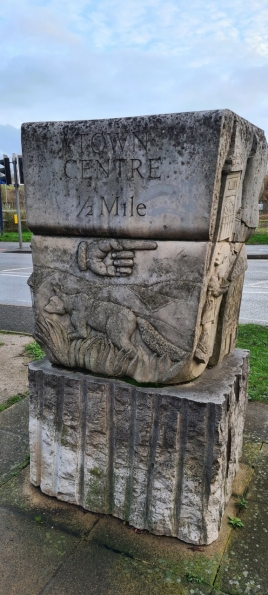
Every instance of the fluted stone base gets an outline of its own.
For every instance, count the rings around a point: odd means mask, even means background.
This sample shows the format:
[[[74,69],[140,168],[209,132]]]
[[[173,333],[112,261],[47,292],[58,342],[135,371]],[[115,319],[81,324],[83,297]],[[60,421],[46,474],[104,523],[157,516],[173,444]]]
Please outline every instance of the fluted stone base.
[[[29,366],[30,397],[30,425],[31,481],[45,493],[95,512],[110,514],[125,520],[135,527],[160,535],[171,535],[190,543],[209,544],[217,538],[224,509],[231,493],[232,482],[237,471],[241,452],[247,395],[248,351],[236,350],[215,368],[208,369],[195,381],[187,384],[158,388],[139,387],[123,381],[91,376],[87,373],[73,371],[51,365],[46,358]]]

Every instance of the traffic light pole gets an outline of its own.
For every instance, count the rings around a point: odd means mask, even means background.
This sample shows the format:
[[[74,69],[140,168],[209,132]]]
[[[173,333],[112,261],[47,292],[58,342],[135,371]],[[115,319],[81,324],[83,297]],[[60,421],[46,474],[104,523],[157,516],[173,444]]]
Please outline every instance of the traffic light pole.
[[[14,172],[14,182],[16,198],[16,204],[18,219],[18,224],[19,244],[19,248],[22,249],[22,239],[21,218],[20,213],[19,192],[19,188],[17,170],[17,160],[16,158],[12,160]]]
[[[3,222],[3,217],[2,200],[2,184],[0,184],[0,233],[2,237],[4,233]]]

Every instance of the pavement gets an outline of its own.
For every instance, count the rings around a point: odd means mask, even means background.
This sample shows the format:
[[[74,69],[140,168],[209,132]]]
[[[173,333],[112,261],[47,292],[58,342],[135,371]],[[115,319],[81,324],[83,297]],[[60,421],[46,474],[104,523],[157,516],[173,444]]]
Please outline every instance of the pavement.
[[[4,242],[0,241],[0,252],[4,252],[9,253],[9,252],[18,253],[27,253],[27,254],[31,253],[31,246],[30,242],[23,242],[22,247],[22,248],[19,247],[19,243],[13,242]]]
[[[19,248],[19,244],[12,242],[0,242],[0,252],[4,252],[9,253],[11,252],[16,253],[31,253],[31,244],[26,242],[23,243],[22,249]],[[249,259],[257,259],[261,258],[268,259],[268,245],[246,245],[247,255]]]
[[[11,368],[4,364],[0,372],[0,395],[2,390],[2,407],[0,404],[0,524],[1,544],[0,567],[0,595],[239,595],[268,595],[268,565],[266,559],[268,536],[268,404],[249,402],[244,437],[244,446],[240,469],[233,485],[233,493],[224,516],[219,537],[211,546],[192,546],[176,539],[142,532],[111,516],[90,513],[80,508],[43,495],[39,488],[32,486],[29,479],[28,415],[28,396],[11,405],[12,389],[3,395],[2,386],[7,386]],[[16,360],[18,369],[21,368],[21,389],[16,389],[22,397],[24,392],[25,371],[28,359],[23,354],[20,335],[0,334],[0,353],[9,346],[9,361]],[[244,528],[232,529],[228,523],[228,516],[241,518]],[[246,508],[238,504],[242,496],[247,500]],[[4,402],[10,406],[1,411]],[[27,342],[33,340],[27,336]]]

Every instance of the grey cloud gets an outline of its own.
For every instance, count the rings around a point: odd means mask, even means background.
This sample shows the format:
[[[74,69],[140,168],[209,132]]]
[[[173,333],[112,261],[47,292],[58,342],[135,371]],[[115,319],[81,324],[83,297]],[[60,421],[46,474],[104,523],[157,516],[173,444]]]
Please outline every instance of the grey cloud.
[[[3,63],[1,79],[6,81],[12,64],[12,77],[9,77],[8,90],[8,100],[5,92],[0,93],[0,104],[3,122],[12,122],[18,127],[22,121],[87,119],[156,113],[162,113],[220,108],[228,107],[268,131],[267,99],[268,95],[268,65],[248,65],[246,61],[243,65],[234,59],[232,63],[223,59],[210,63],[204,63],[197,67],[191,67],[172,56],[149,52],[116,52],[108,54],[91,52],[85,47],[82,57],[80,52],[71,52],[67,57],[61,54],[32,56],[22,55],[20,61],[14,59],[4,68]]]
[[[2,154],[6,154],[11,157],[12,153],[16,153],[21,154],[21,146],[20,129],[14,127],[10,125],[0,125],[0,158],[2,158]]]

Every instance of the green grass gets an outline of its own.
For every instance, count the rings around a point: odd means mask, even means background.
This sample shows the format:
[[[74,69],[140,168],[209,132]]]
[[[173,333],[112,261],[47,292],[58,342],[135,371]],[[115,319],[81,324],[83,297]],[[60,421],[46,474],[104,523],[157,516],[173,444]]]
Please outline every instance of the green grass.
[[[268,244],[268,233],[256,233],[251,236],[251,237],[247,242],[248,246],[249,245]]]
[[[17,242],[19,241],[19,237],[17,232],[4,232],[4,234],[2,235],[0,235],[0,243],[1,241],[6,242]],[[22,234],[22,241],[25,242],[30,242],[33,234],[29,231],[23,231]]]
[[[0,405],[0,413],[14,404],[20,401],[29,395],[28,391],[24,391],[26,392],[22,394],[15,395],[11,397],[4,403]]]
[[[248,390],[249,398],[253,401],[259,401],[268,402],[268,328],[257,324],[244,324],[239,326],[237,345],[237,347],[250,350],[250,365],[249,386]]]
[[[39,345],[39,344],[34,341],[25,346],[25,352],[28,356],[32,358],[33,361],[39,360],[43,358],[45,355],[44,351],[42,349]]]

